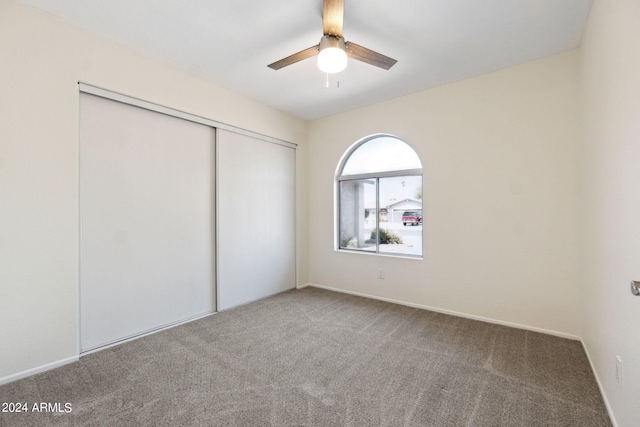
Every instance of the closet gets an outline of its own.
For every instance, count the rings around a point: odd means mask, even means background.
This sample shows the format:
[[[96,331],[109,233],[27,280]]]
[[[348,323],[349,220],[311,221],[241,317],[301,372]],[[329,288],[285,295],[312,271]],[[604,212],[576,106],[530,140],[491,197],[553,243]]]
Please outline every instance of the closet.
[[[268,296],[295,287],[295,145],[203,118],[80,83],[79,180],[80,247],[79,260],[80,352],[87,352]]]

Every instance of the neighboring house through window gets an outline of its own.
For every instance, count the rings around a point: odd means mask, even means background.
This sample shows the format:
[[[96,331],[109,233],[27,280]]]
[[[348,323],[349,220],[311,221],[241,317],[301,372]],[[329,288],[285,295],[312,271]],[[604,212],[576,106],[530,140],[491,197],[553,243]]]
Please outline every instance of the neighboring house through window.
[[[381,134],[368,137],[356,143],[346,151],[338,167],[336,176],[337,200],[337,249],[382,254],[422,257],[423,202],[422,197],[422,165],[416,152],[405,142],[394,136]]]

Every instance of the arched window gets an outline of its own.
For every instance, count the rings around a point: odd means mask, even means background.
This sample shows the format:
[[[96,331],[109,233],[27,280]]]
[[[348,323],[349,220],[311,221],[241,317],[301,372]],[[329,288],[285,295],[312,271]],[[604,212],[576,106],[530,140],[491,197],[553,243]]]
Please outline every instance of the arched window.
[[[422,257],[422,215],[423,211],[422,190],[422,165],[416,152],[405,142],[391,135],[374,135],[357,142],[345,152],[336,172],[337,203],[337,232],[336,247],[340,250],[359,251],[382,254],[414,256]]]

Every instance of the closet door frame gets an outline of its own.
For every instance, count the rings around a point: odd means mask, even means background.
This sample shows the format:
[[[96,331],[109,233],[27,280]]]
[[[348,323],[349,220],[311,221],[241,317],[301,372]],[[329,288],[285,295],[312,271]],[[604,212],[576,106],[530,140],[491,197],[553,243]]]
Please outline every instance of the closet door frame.
[[[79,92],[95,95],[108,99],[139,107],[171,116],[202,124],[218,129],[224,130],[258,139],[263,141],[286,146],[295,149],[297,144],[241,128],[211,119],[168,107],[148,101],[126,95],[86,83],[78,82]]]
[[[89,94],[174,117],[215,128],[214,161],[215,185],[214,189],[215,211],[215,221],[213,227],[215,236],[213,250],[215,254],[214,269],[216,304],[214,314],[219,308],[219,288],[220,282],[218,262],[219,255],[218,228],[218,220],[219,216],[218,207],[218,188],[219,184],[217,174],[219,130],[224,130],[257,139],[266,142],[280,145],[294,149],[294,164],[297,156],[297,144],[244,129],[211,119],[168,107],[159,104],[123,94],[83,82],[78,82],[79,93]],[[192,321],[203,316],[188,319],[168,325],[128,338],[103,346],[83,352],[81,348],[81,306],[80,259],[78,261],[78,287],[77,298],[78,310],[77,314],[78,318],[77,345],[78,354],[82,355],[91,353],[165,329]],[[297,252],[294,246],[294,281],[297,280],[296,262]],[[80,222],[78,228],[78,246],[80,249]],[[294,245],[297,241],[295,234],[295,222],[293,225]],[[294,175],[294,207],[295,205],[295,173]],[[295,221],[296,215],[295,208],[293,214]],[[80,257],[81,250],[78,250],[78,258]],[[80,211],[80,201],[77,207]],[[80,182],[80,174],[77,181]],[[78,212],[79,218],[82,213]],[[78,175],[80,170],[78,165]]]

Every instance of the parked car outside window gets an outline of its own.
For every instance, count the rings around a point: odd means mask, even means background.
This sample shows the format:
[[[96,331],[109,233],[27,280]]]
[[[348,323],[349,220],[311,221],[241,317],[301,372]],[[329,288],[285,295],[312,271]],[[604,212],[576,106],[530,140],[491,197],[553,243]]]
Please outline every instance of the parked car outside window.
[[[416,211],[406,211],[403,213],[402,220],[403,224],[405,227],[408,223],[412,225],[418,225],[422,222],[423,218],[421,213]]]

